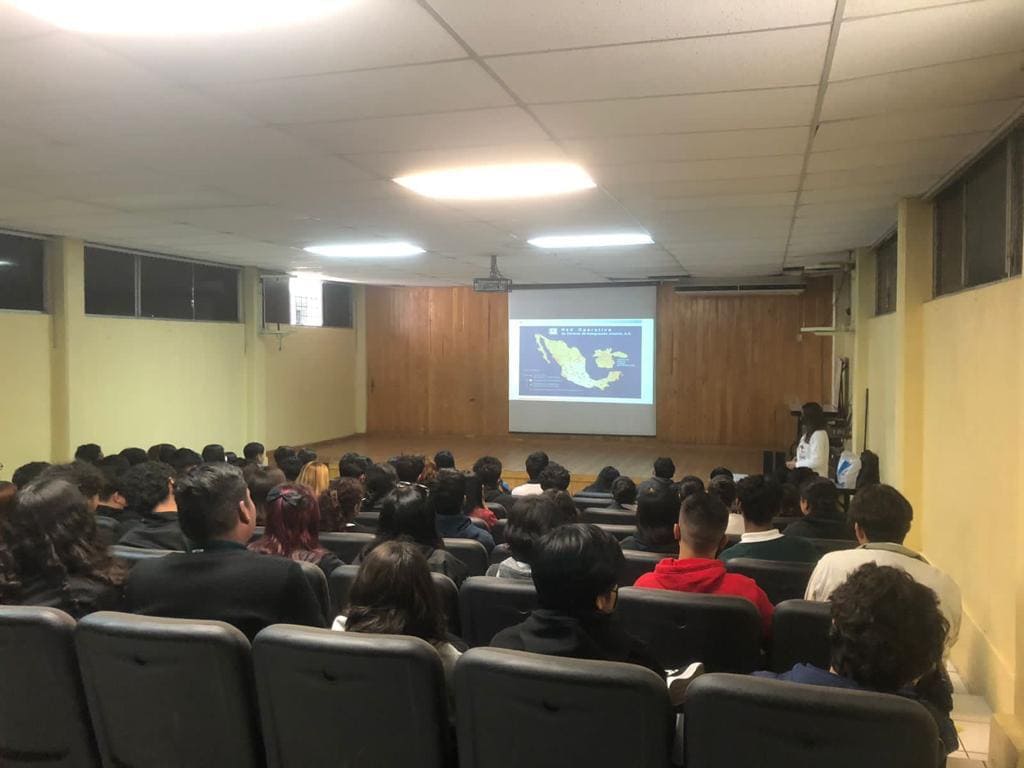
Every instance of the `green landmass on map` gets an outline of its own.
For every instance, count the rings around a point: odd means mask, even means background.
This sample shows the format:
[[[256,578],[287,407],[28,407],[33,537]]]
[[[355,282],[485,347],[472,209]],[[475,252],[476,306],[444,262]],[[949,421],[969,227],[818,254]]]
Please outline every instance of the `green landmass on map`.
[[[596,379],[589,375],[586,365],[586,358],[579,348],[571,346],[563,341],[550,339],[541,334],[534,334],[537,347],[545,362],[552,363],[552,358],[559,367],[562,377],[568,381],[588,389],[606,390],[611,384],[620,380],[623,372],[609,369],[614,368],[616,359],[629,359],[627,354],[610,348],[595,350],[592,354],[597,367],[609,371],[604,377]]]

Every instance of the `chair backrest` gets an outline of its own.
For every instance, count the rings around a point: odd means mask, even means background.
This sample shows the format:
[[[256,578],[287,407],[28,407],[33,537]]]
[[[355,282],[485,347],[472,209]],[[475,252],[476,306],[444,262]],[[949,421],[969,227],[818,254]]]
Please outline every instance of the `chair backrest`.
[[[74,645],[75,620],[56,608],[23,606],[0,606],[0,764],[8,768],[38,768],[43,765],[58,768],[97,768],[100,764],[81,681]]]
[[[508,511],[504,505],[494,502],[486,502],[485,505],[487,509],[494,513],[495,517],[501,520],[506,519],[508,515]]]
[[[783,533],[789,525],[794,522],[801,519],[800,517],[788,516],[777,516],[772,519],[772,526],[777,530]]]
[[[743,598],[728,596],[684,593],[668,590],[624,588],[619,590],[617,610],[627,631],[648,644],[649,649],[662,666],[668,669],[684,667],[691,662],[703,662],[708,670],[747,673],[760,668],[761,618],[755,606]]]
[[[108,547],[116,544],[118,537],[118,533],[120,526],[118,522],[112,518],[102,515],[96,515],[95,518],[97,529],[98,540],[102,546]]]
[[[352,565],[368,544],[375,540],[375,535],[370,533],[352,532],[339,533],[333,532],[319,534],[320,545],[337,555],[345,563]]]
[[[420,766],[438,768],[444,766],[450,740],[443,668],[437,652],[423,640],[410,637],[339,632],[278,624],[262,630],[253,641],[253,656],[268,765],[272,768],[292,766]]]
[[[799,663],[812,664],[826,670],[830,665],[829,631],[831,624],[831,603],[796,599],[782,602],[777,606],[773,615],[773,628],[770,657],[770,666],[773,671],[780,673],[788,671]]]
[[[470,647],[488,645],[498,631],[522,622],[537,605],[537,596],[532,582],[492,577],[471,577],[463,583],[459,592],[459,609],[462,638]]]
[[[609,494],[604,495],[588,494],[580,494],[573,497],[573,501],[580,512],[588,508],[605,508],[614,504],[614,498]]]
[[[581,522],[598,524],[627,525],[635,527],[636,523],[636,513],[625,510],[611,510],[598,507],[588,507],[583,510],[581,514]]]
[[[162,557],[177,551],[174,550],[150,549],[118,545],[108,547],[108,552],[111,557],[119,561],[125,566],[131,568],[137,561]]]
[[[668,764],[672,719],[665,682],[648,669],[631,664],[550,657],[499,649],[475,648],[464,654],[455,666],[456,716],[460,768],[564,768],[568,766],[629,766],[633,768],[665,768]]]
[[[470,576],[481,576],[485,574],[490,564],[489,554],[487,550],[480,542],[471,539],[443,538],[444,547],[467,566]]]
[[[361,512],[356,515],[353,522],[364,526],[371,529],[376,530],[379,524],[379,512]]]
[[[732,768],[757,765],[767,768],[863,768],[936,768],[939,756],[939,738],[934,719],[920,703],[897,696],[783,682],[738,675],[705,675],[693,681],[687,690],[684,708],[685,764],[702,768]]]
[[[313,592],[320,607],[325,620],[330,617],[330,603],[328,591],[327,579],[322,569],[316,564],[306,561],[296,561],[299,565],[306,580]]]
[[[505,535],[507,528],[507,519],[503,518],[497,520],[491,530],[492,537],[496,544],[499,545],[505,543]]]
[[[831,552],[853,549],[859,546],[858,541],[843,539],[807,539],[814,545],[820,557]]]
[[[223,622],[145,617],[102,611],[83,618],[77,626],[76,643],[87,700],[104,766],[229,766],[244,768],[260,766],[264,763],[251,673],[248,642],[239,630]]]
[[[628,537],[636,534],[637,530],[635,524],[620,524],[598,523],[596,525],[620,541]]]
[[[492,565],[500,563],[504,560],[511,556],[511,550],[509,544],[499,544],[490,552],[489,560]]]
[[[811,575],[815,567],[815,563],[786,562],[747,558],[734,558],[726,562],[726,567],[729,572],[741,574],[753,579],[766,594],[773,605],[787,600],[803,598]]]
[[[633,550],[624,550],[625,563],[620,572],[619,587],[631,587],[641,575],[653,571],[658,562],[672,555]]]
[[[328,589],[330,596],[329,626],[338,614],[343,614],[348,605],[349,594],[359,570],[359,565],[344,565],[333,570],[328,580]],[[446,614],[449,631],[456,635],[460,634],[458,599],[459,589],[446,574],[432,573],[434,585],[437,590]]]
[[[505,512],[504,518],[510,513],[517,500],[521,498],[521,497],[508,494],[503,494],[496,497],[488,505],[500,506]],[[499,518],[504,517],[496,512]]]

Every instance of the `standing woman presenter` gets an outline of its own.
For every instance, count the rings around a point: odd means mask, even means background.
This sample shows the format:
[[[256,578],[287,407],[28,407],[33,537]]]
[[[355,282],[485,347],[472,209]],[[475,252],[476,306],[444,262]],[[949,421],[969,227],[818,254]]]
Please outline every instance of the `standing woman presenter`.
[[[829,439],[827,434],[825,416],[821,405],[816,402],[808,402],[803,405],[801,411],[801,420],[803,431],[797,447],[795,460],[786,463],[790,469],[802,467],[807,467],[813,470],[819,475],[827,478],[829,474]]]

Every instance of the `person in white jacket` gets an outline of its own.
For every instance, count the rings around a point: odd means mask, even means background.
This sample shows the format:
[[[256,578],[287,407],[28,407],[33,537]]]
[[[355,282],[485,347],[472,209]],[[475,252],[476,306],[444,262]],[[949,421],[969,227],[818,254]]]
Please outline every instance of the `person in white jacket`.
[[[807,402],[802,407],[801,421],[803,428],[803,433],[798,444],[795,459],[787,463],[788,468],[808,467],[812,469],[819,475],[823,477],[829,477],[829,438],[825,428],[826,424],[823,410],[820,404],[816,402]]]

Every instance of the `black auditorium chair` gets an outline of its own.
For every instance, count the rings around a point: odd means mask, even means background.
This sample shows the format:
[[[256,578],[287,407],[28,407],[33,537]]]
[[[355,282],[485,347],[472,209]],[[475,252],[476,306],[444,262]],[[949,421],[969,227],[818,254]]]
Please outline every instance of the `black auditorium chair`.
[[[597,523],[599,527],[620,541],[631,536],[635,535],[637,531],[635,523],[625,524],[619,524]]]
[[[379,513],[375,512],[361,512],[355,516],[354,522],[376,531],[379,521]]]
[[[505,535],[507,528],[507,519],[498,519],[490,531],[493,539],[497,545],[505,544]]]
[[[940,743],[935,721],[920,703],[898,696],[776,681],[745,676],[712,674],[697,678],[687,690],[684,707],[685,765],[703,768],[733,768],[756,765],[765,768],[863,768],[935,768],[939,763]]]
[[[286,768],[301,766],[417,766],[439,768],[448,764],[451,742],[441,658],[428,643],[413,637],[336,632],[288,625],[276,625],[262,630],[253,641],[253,658],[269,768]]]
[[[102,515],[95,516],[97,530],[98,540],[103,546],[107,547],[115,545],[118,539],[120,524],[112,518]]]
[[[485,504],[486,508],[490,510],[500,520],[506,519],[508,515],[507,509],[504,505],[494,502],[486,502]]]
[[[770,668],[777,673],[787,672],[799,663],[811,664],[822,669],[828,669],[830,665],[829,631],[831,624],[831,603],[797,599],[785,601],[776,606],[773,616],[773,628],[770,657]]]
[[[815,568],[815,563],[786,562],[742,557],[728,560],[725,565],[728,571],[746,576],[754,580],[766,594],[774,605],[790,599],[803,599],[811,574]]]
[[[489,554],[486,548],[479,542],[471,539],[443,538],[444,548],[459,559],[467,566],[470,576],[481,576],[485,574],[490,564]]]
[[[614,498],[609,494],[581,494],[573,496],[573,501],[580,512],[589,508],[606,508],[610,506],[614,503]]]
[[[471,577],[463,583],[459,592],[459,606],[461,637],[470,647],[488,645],[493,637],[501,630],[522,622],[537,605],[537,596],[532,582],[490,577]]]
[[[511,551],[508,544],[499,544],[491,551],[489,559],[491,564],[497,564],[511,556]]]
[[[374,541],[375,535],[371,533],[353,532],[326,532],[318,534],[321,546],[337,555],[344,562],[350,564],[354,563],[358,557],[367,546]]]
[[[87,700],[104,766],[143,766],[161,768],[174,766],[255,768],[264,764],[251,668],[249,643],[241,632],[224,622],[143,617],[111,612],[95,612],[78,623],[76,642]]]
[[[772,519],[772,525],[777,531],[784,532],[787,527],[792,523],[803,518],[792,516],[777,516]]]
[[[601,508],[588,507],[581,512],[581,522],[599,524],[623,525],[636,526],[636,514],[627,510],[612,510]]]
[[[685,593],[676,591],[638,588],[621,588],[618,594],[617,612],[629,633],[644,641],[660,664],[667,669],[680,668],[697,661],[703,662],[708,671],[747,673],[761,667],[761,618],[755,606],[743,598],[729,596]]]
[[[330,614],[330,603],[327,579],[322,569],[316,564],[306,561],[296,561],[302,570],[303,575],[313,592],[321,609],[324,618],[328,621],[333,618]]]
[[[6,768],[98,768],[100,764],[81,681],[74,645],[75,620],[55,607],[0,606],[0,764]]]
[[[359,570],[359,566],[353,565],[344,565],[333,570],[328,580],[328,589],[330,596],[330,618],[332,622],[335,617],[344,613],[348,605],[348,598],[350,590]],[[432,579],[441,599],[442,605],[445,612],[449,631],[455,635],[459,635],[459,613],[458,606],[459,590],[453,581],[446,575],[439,573],[432,573]]]
[[[119,545],[115,545],[108,548],[109,555],[114,559],[119,561],[128,568],[132,567],[137,561],[162,557],[177,551],[174,550],[150,549]]]
[[[503,517],[507,517],[507,513],[511,512],[513,506],[520,497],[509,494],[503,494],[494,498],[492,502],[487,504],[488,507],[499,506],[505,511],[506,515],[500,515],[496,510],[495,514],[500,518]]]
[[[550,657],[501,649],[475,648],[462,655],[455,668],[456,717],[460,768],[565,768],[569,766],[629,766],[633,768],[668,768],[673,720],[665,682],[647,668],[632,664]]]
[[[814,545],[820,557],[831,552],[857,548],[860,543],[854,540],[840,539],[807,539]]]
[[[661,560],[672,556],[663,554],[634,550],[624,550],[625,564],[620,572],[619,587],[631,587],[641,575],[653,571],[655,567]]]

